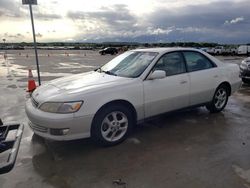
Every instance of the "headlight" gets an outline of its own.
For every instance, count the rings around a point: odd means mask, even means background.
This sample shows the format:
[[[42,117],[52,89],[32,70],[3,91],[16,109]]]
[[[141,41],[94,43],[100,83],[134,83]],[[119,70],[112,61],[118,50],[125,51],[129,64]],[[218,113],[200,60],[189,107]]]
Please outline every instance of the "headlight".
[[[84,101],[78,101],[76,102],[46,102],[42,104],[39,108],[41,110],[45,112],[56,113],[73,113],[79,110],[83,102]]]
[[[250,70],[250,61],[246,61],[247,68]]]
[[[240,67],[243,69],[247,69],[247,64],[245,60],[243,62],[242,60]]]

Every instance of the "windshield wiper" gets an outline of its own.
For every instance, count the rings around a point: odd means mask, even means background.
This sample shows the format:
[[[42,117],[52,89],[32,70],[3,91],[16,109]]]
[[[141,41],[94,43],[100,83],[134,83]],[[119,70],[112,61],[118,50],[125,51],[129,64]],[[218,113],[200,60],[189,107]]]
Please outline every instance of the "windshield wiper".
[[[118,75],[114,73],[109,71],[102,71],[105,73],[109,75],[113,75],[116,76]]]
[[[100,68],[102,67],[98,68],[94,71],[97,71],[101,73],[102,72],[106,73],[105,74],[117,76],[118,75],[110,71],[105,71]]]
[[[102,71],[101,67],[98,68],[93,71],[99,72],[103,72]]]

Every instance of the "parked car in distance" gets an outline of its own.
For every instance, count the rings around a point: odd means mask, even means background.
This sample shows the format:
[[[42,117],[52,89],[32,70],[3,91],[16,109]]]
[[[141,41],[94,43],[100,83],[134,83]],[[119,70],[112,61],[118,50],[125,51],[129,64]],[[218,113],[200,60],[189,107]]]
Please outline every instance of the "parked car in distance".
[[[238,48],[237,47],[233,47],[228,49],[229,50],[228,53],[232,55],[237,55],[238,53]]]
[[[223,46],[216,46],[214,49],[214,54],[219,55],[223,54],[223,53],[225,49]]]
[[[116,48],[108,47],[99,51],[100,54],[103,55],[109,54],[114,55],[118,53],[118,50]]]
[[[201,48],[199,49],[205,52],[208,52],[206,51],[210,49],[205,47],[203,48]]]
[[[190,48],[153,48],[151,49],[139,49],[125,52],[94,71],[57,79],[44,84],[36,89],[26,103],[25,109],[29,120],[29,125],[33,129],[34,133],[42,137],[57,140],[70,140],[90,137],[96,142],[103,145],[113,145],[124,141],[136,123],[142,122],[146,119],[168,112],[189,107],[200,106],[205,106],[212,113],[219,112],[224,109],[231,94],[238,90],[241,85],[240,73],[239,66],[235,64],[224,63],[203,51]]]
[[[240,45],[238,48],[238,55],[250,55],[250,45]]]
[[[246,83],[250,83],[250,57],[249,57],[245,59],[241,62],[240,67],[240,75],[242,79],[243,82]]]
[[[213,48],[207,48],[206,52],[213,55],[237,55],[238,51],[238,49],[234,46],[225,46],[227,47],[221,46],[217,46]]]
[[[209,53],[210,54],[214,54],[214,48],[210,47],[211,48],[207,48],[205,52]]]

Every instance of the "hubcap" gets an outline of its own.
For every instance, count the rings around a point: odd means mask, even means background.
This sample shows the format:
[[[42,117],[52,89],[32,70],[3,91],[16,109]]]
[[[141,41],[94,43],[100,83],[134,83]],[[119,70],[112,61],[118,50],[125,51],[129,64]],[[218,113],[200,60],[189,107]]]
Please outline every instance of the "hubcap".
[[[217,109],[221,109],[225,104],[227,99],[227,94],[225,89],[224,88],[220,88],[217,92],[215,96],[215,99],[214,103],[215,101],[215,106]]]
[[[117,111],[116,111],[109,114],[103,119],[101,127],[101,133],[104,139],[111,142],[114,142],[120,139],[126,134],[128,127],[128,121],[127,117],[124,113]]]

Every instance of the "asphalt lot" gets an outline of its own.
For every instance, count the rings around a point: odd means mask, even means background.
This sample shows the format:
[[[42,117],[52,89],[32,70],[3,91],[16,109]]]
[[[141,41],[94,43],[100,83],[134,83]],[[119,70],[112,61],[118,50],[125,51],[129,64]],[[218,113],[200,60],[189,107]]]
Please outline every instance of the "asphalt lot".
[[[118,187],[137,188],[150,188],[154,187],[161,188],[169,187],[178,188],[225,188],[250,187],[250,85],[243,85],[240,91],[231,96],[228,105],[223,112],[216,114],[211,114],[202,107],[161,116],[156,119],[137,127],[127,141],[115,147],[103,148],[97,147],[88,139],[66,142],[55,142],[41,139],[33,135],[26,123],[26,118],[24,110],[24,104],[27,97],[26,89],[27,85],[28,68],[32,69],[35,77],[35,60],[33,51],[7,51],[9,59],[5,60],[0,50],[0,117],[4,122],[17,121],[25,124],[25,130],[15,168],[10,173],[0,176],[0,188],[50,187],[61,188],[65,187],[108,188]],[[63,76],[92,70],[107,62],[115,56],[101,56],[95,51],[44,51],[39,51],[39,57],[41,69],[42,82]],[[217,57],[225,62],[240,63],[243,57]],[[120,180],[126,184],[122,185],[113,184],[113,180]]]

